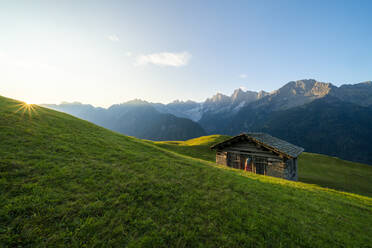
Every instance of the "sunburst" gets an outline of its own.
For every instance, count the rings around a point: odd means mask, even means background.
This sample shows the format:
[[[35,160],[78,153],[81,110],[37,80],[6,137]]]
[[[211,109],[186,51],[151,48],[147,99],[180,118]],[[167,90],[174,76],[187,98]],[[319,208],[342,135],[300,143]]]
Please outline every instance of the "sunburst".
[[[16,109],[15,113],[20,112],[22,112],[22,117],[25,113],[28,114],[29,118],[31,118],[33,114],[37,115],[37,105],[33,104],[29,104],[25,102],[23,102],[21,103],[16,105],[17,107],[17,111]]]

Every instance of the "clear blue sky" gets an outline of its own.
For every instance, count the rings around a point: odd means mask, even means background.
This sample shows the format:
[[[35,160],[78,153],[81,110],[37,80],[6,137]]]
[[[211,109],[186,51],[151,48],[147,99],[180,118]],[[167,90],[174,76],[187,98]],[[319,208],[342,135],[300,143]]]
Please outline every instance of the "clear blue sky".
[[[137,98],[158,102],[169,102],[176,99],[201,101],[217,92],[229,94],[238,87],[254,90],[272,91],[292,80],[311,78],[340,85],[346,83],[356,83],[372,79],[372,1],[247,1],[107,1],[14,1],[0,1],[0,95],[36,103],[58,103],[62,101],[79,101],[99,106],[105,106]]]

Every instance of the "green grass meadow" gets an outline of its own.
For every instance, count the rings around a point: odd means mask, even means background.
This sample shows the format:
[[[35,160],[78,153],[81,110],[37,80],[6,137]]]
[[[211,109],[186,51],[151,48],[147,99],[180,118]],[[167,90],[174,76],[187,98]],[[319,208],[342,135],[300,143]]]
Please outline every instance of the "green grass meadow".
[[[372,166],[348,161],[342,160],[338,158],[324,155],[304,152],[300,155],[298,163],[299,169],[299,181],[347,192],[359,194],[372,197]],[[205,136],[186,141],[175,141],[153,142],[158,146],[182,154],[196,158],[198,158],[213,162],[215,161],[215,151],[211,150],[210,146],[225,140],[229,138],[229,136],[217,135],[213,135],[209,136]]]
[[[242,171],[219,166],[212,162],[213,154],[206,148],[211,144],[205,141],[198,144],[196,139],[183,147],[178,144],[155,143],[121,135],[68,115],[36,106],[32,109],[19,110],[21,103],[11,99],[0,97],[0,247],[370,247],[372,243],[372,198],[356,194],[346,193],[309,184],[256,175]],[[308,154],[310,163],[318,163],[315,155]]]

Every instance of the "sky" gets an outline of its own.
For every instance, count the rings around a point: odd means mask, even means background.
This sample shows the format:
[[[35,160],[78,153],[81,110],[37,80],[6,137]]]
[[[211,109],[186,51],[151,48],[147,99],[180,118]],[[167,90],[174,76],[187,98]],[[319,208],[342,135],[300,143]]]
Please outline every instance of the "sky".
[[[202,101],[218,92],[229,95],[236,89],[274,91],[290,81],[310,78],[338,85],[372,80],[372,1],[344,1],[340,0],[306,1],[265,0],[259,1],[176,1],[154,0],[116,1],[102,0],[44,1],[0,0],[0,95],[32,103],[56,103],[77,101],[105,107],[137,98],[153,102],[168,103],[176,99]]]

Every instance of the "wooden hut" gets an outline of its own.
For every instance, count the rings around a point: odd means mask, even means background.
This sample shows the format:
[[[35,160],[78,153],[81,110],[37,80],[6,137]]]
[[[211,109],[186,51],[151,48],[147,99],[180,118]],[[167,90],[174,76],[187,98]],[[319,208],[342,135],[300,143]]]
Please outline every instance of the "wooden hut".
[[[305,150],[302,148],[294,145],[287,142],[264,133],[244,133],[210,147],[216,151],[216,163],[239,169],[250,171],[254,173],[282,178],[297,181],[298,177],[298,172],[297,157]]]

